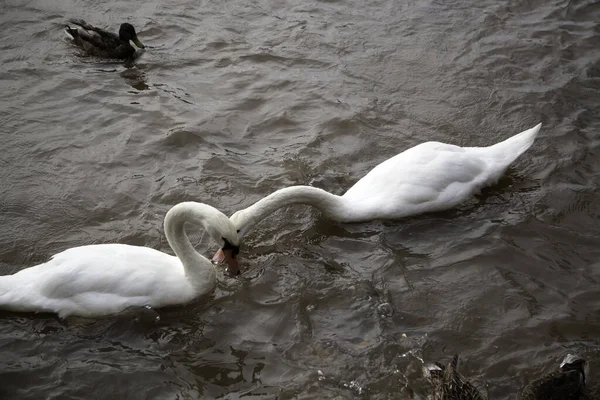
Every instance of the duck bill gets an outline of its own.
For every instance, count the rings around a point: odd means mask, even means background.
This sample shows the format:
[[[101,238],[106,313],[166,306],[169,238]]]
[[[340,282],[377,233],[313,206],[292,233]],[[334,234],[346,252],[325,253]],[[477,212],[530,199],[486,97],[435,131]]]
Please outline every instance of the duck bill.
[[[133,42],[137,47],[141,49],[145,49],[145,47],[136,36],[132,41],[133,41]]]
[[[232,249],[228,249],[224,250],[220,248],[214,255],[212,260],[218,264],[223,264],[223,263],[227,264],[227,268],[230,274],[233,276],[239,275],[240,271],[238,259],[233,256]]]

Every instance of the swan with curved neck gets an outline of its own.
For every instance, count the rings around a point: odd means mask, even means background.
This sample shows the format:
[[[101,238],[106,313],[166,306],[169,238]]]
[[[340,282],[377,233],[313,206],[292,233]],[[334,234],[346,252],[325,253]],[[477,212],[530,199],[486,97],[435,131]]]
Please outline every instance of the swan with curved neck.
[[[203,226],[215,242],[219,243],[225,260],[231,269],[237,269],[237,258],[239,239],[234,226],[226,215],[206,204],[190,202],[176,204],[167,212],[164,222],[166,238],[176,256],[172,256],[151,248],[121,244],[99,244],[71,248],[55,255],[48,262],[22,270],[12,275],[0,276],[0,309],[23,312],[55,312],[61,317],[74,316],[93,317],[117,313],[133,306],[149,306],[155,308],[186,303],[213,290],[216,284],[216,273],[212,262],[198,253],[188,239],[184,226],[186,222]]]
[[[541,127],[541,123],[534,127],[513,136],[501,142],[488,147],[460,147],[455,145],[436,142],[425,142],[409,149],[379,164],[340,197],[321,189],[308,186],[294,186],[278,190],[245,209],[236,212],[230,217],[241,238],[260,221],[279,208],[294,204],[304,204],[314,206],[330,219],[341,222],[361,222],[379,219],[397,219],[427,212],[440,211],[456,206],[475,194],[482,188],[496,182],[513,162],[532,145]]]

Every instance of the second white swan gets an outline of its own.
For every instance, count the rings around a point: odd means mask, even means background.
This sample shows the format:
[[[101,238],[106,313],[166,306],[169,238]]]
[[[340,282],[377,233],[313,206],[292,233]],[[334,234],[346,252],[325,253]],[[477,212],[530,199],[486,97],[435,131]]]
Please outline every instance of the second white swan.
[[[317,208],[327,217],[338,222],[361,222],[379,219],[396,219],[428,212],[439,211],[451,208],[463,202],[483,188],[496,182],[513,162],[532,145],[541,127],[541,123],[534,127],[513,136],[501,142],[488,147],[463,147],[437,142],[426,142],[413,147],[379,164],[340,197],[318,188],[307,186],[294,186],[278,190],[245,209],[236,212],[230,217],[241,238],[260,221],[279,208],[293,204],[307,204]]]

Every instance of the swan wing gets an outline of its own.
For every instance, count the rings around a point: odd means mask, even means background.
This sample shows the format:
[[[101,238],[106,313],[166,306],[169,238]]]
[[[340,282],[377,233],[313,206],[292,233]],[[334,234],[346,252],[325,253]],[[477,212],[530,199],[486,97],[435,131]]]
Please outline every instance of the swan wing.
[[[379,164],[345,193],[342,197],[357,209],[357,213],[363,215],[365,219],[396,218],[453,207],[463,201],[486,184],[491,173],[488,163],[478,155],[458,146],[435,142],[426,142],[405,151]]]
[[[187,302],[194,297],[194,292],[186,278],[181,263],[177,258],[150,248],[117,244],[103,244],[72,248],[57,254],[49,262],[25,269],[11,276],[1,277],[4,281],[0,281],[0,307],[18,311],[40,311],[57,312],[61,317],[72,314],[90,316],[115,313],[133,305],[159,307],[171,304]]]

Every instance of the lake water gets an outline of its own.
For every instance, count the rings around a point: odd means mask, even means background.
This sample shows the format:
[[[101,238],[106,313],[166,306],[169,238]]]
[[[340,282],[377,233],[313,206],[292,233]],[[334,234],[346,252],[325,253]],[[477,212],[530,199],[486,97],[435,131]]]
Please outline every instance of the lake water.
[[[462,372],[493,399],[513,399],[521,386],[555,367],[566,352],[596,353],[600,347],[600,2],[592,1],[521,0],[517,1],[462,0],[185,1],[4,0],[0,4],[0,222],[0,275],[43,262],[55,253],[77,245],[111,242],[145,245],[171,253],[161,226],[166,210],[182,200],[210,203],[229,215],[280,188],[303,183],[341,194],[376,164],[420,142],[434,140],[466,146],[486,146],[543,122],[539,138],[497,184],[455,210],[400,220],[347,225],[330,222],[314,209],[298,206],[279,210],[245,237],[242,253],[243,274],[233,278],[220,271],[216,292],[187,306],[152,312],[87,321],[60,320],[55,316],[0,312],[0,397],[8,399],[391,399],[417,399],[425,393],[417,359],[448,361],[459,352]],[[84,56],[64,38],[63,26],[72,17],[116,31],[122,22],[133,23],[148,51],[132,66]],[[211,257],[217,246],[197,231],[190,236],[203,254]]]

